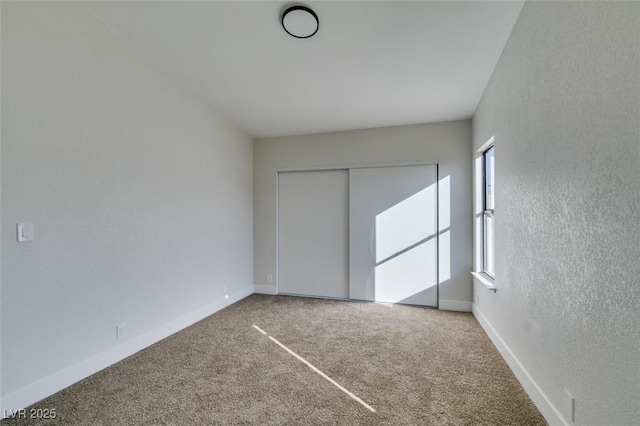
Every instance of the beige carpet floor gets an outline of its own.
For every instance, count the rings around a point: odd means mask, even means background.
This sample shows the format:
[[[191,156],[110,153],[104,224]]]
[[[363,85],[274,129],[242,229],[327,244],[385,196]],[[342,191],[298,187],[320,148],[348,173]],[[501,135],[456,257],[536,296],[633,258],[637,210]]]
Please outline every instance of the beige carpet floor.
[[[542,425],[546,423],[475,319],[471,314],[441,311],[418,307],[279,296],[252,295],[182,331],[36,404],[32,408],[56,408],[56,420],[3,420],[2,425],[42,424],[47,425],[228,425],[245,424],[268,425],[377,425]],[[271,340],[270,335],[373,408],[372,412]],[[268,334],[262,335],[253,324]]]

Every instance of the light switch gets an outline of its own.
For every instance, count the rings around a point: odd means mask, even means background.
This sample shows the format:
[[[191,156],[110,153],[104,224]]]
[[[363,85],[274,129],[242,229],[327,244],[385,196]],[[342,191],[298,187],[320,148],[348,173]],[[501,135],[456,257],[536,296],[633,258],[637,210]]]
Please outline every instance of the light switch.
[[[31,241],[33,240],[33,223],[17,223],[17,238],[18,242]]]

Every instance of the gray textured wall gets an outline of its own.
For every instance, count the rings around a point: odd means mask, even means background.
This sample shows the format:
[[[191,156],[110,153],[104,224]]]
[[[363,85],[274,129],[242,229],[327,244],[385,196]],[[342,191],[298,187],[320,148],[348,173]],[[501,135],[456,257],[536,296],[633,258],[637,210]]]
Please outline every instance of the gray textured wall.
[[[568,389],[576,399],[576,424],[605,425],[640,425],[640,206],[640,3],[604,2],[527,2],[473,119],[473,140],[476,149],[492,135],[496,137],[496,244],[497,292],[494,296],[476,282],[474,291],[481,296],[478,308],[551,403],[565,417],[563,390]]]

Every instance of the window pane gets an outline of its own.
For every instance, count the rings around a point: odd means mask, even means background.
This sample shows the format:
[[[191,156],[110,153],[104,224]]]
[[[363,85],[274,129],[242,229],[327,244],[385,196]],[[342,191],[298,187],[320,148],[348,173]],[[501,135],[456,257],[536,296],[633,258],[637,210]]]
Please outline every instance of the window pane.
[[[485,152],[484,157],[485,162],[484,166],[485,172],[485,210],[495,210],[494,195],[495,176],[494,153],[494,147],[491,148]]]
[[[485,211],[484,216],[484,272],[492,276],[495,276],[494,254],[495,237],[494,230],[494,218],[492,213],[486,213]]]

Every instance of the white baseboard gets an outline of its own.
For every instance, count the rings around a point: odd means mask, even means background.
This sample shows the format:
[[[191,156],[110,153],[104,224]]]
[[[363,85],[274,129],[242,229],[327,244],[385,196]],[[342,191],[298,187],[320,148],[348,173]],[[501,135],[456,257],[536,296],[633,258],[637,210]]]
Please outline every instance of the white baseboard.
[[[506,343],[500,336],[480,310],[477,305],[473,304],[472,309],[474,315],[510,368],[536,406],[547,421],[552,426],[559,425],[566,426],[570,426],[563,417],[560,412],[551,402],[513,353]]]
[[[260,294],[276,295],[277,294],[277,290],[275,286],[269,285],[254,285],[254,292]]]
[[[230,295],[228,299],[222,299],[186,315],[155,328],[144,334],[122,342],[98,354],[6,395],[2,396],[1,403],[2,417],[18,410],[23,409],[133,354],[189,326],[226,307],[254,293],[254,286],[249,286]]]
[[[449,300],[439,299],[439,309],[442,310],[456,311],[465,312],[472,312],[472,302],[453,300]]]

